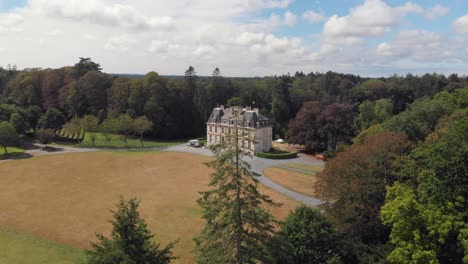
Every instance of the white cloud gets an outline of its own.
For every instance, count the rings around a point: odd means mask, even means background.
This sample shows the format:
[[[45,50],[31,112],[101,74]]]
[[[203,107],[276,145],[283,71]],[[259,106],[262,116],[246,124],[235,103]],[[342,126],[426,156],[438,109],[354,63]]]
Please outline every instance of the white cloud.
[[[380,43],[377,48],[377,54],[389,57],[402,58],[406,59],[411,58],[417,61],[440,61],[452,58],[454,55],[453,46],[449,45],[448,41],[442,35],[432,32],[421,30],[406,30],[400,32],[392,41]]]
[[[152,29],[169,30],[173,28],[174,24],[173,19],[168,16],[147,16],[130,5],[120,4],[106,4],[101,0],[70,0],[66,1],[58,0],[31,0],[31,7],[51,17],[69,19],[85,23],[113,26],[118,26],[123,28],[147,30]]]
[[[349,15],[340,17],[341,16],[335,15],[331,16],[325,24],[323,32],[325,37],[331,40],[336,39],[340,41],[347,38],[351,44],[355,44],[361,37],[377,37],[389,32],[394,25],[398,23],[401,18],[410,13],[423,11],[420,7],[411,3],[406,3],[405,5],[396,7],[391,7],[381,0],[366,0],[363,5],[362,5],[350,10]]]
[[[250,8],[258,9],[267,8],[287,8],[290,4],[293,1],[291,0],[248,0],[247,2],[247,6]]]
[[[21,15],[16,13],[2,14],[0,12],[0,33],[8,33],[12,32],[13,33],[22,31],[22,28],[19,26],[23,23],[24,19]]]
[[[453,24],[453,26],[456,31],[461,34],[468,34],[468,13],[467,15],[457,18]]]
[[[234,42],[240,45],[252,45],[260,42],[264,40],[266,34],[262,33],[243,32],[235,38]]]
[[[447,7],[443,6],[439,4],[435,4],[432,8],[426,10],[424,14],[424,16],[428,19],[434,20],[435,19],[444,16],[450,12],[450,9]]]
[[[303,15],[303,18],[307,21],[311,23],[317,23],[325,21],[326,18],[322,11],[319,13],[312,10],[308,10],[310,11],[306,11]]]
[[[297,19],[296,15],[289,11],[287,11],[284,15],[284,23],[289,26],[291,27],[295,25],[297,23]]]
[[[193,52],[194,55],[198,57],[208,57],[208,58],[215,54],[215,49],[213,46],[209,45],[200,45],[202,46],[198,46]]]
[[[108,40],[104,46],[105,49],[108,50],[114,51],[123,52],[127,51],[130,47],[132,45],[137,41],[132,37],[128,35],[122,35],[120,36],[114,37]]]

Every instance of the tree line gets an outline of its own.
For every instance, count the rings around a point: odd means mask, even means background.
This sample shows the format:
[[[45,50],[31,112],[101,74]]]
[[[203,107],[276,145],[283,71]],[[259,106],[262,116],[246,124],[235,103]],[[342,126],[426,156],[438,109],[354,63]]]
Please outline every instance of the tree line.
[[[259,108],[262,114],[272,119],[275,137],[288,138],[292,143],[307,144],[309,151],[334,150],[340,143],[348,143],[361,130],[372,124],[404,111],[413,101],[426,96],[430,97],[443,90],[450,91],[466,86],[468,77],[460,77],[454,73],[448,76],[434,73],[417,76],[409,74],[402,76],[393,75],[387,78],[365,78],[355,75],[330,72],[324,73],[307,73],[297,72],[293,75],[272,76],[261,78],[233,78],[223,77],[219,68],[214,69],[211,77],[199,77],[191,65],[185,72],[183,78],[165,78],[154,72],[149,72],[142,78],[130,78],[123,76],[113,76],[102,72],[100,65],[89,58],[80,58],[79,62],[72,66],[55,69],[31,69],[18,71],[14,68],[0,69],[0,121],[10,121],[12,113],[17,113],[24,119],[34,119],[34,115],[29,117],[23,112],[30,107],[37,107],[44,113],[51,109],[56,109],[62,113],[67,120],[88,115],[97,116],[102,123],[106,118],[127,114],[133,118],[144,116],[153,124],[151,130],[146,133],[150,136],[165,139],[196,137],[204,135],[206,131],[205,123],[214,107],[218,105],[246,105]],[[322,114],[316,117],[317,130],[310,143],[303,142],[300,129],[293,123],[305,102],[320,102],[314,106]],[[335,122],[339,116],[344,116],[343,121],[355,120],[351,122]],[[38,125],[33,122],[30,126],[34,130]]]

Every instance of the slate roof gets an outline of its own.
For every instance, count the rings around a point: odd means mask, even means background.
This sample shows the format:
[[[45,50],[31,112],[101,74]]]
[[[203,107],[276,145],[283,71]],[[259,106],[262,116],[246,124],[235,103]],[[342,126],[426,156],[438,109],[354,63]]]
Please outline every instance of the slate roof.
[[[240,126],[256,128],[270,126],[270,122],[268,118],[265,117],[258,113],[258,109],[244,108],[236,107],[238,108],[225,108],[221,105],[220,107],[214,108],[211,114],[207,123],[219,123],[229,125],[234,125],[236,120],[236,112],[239,111],[240,113],[238,117],[238,125]]]

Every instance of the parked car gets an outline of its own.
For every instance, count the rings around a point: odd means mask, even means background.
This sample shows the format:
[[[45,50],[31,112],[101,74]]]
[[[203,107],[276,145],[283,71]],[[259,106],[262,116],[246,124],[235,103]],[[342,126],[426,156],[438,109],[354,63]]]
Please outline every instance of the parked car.
[[[284,139],[276,139],[275,142],[277,143],[284,144],[284,142],[285,144]]]
[[[200,145],[200,144],[199,140],[195,139],[191,140],[190,139],[187,143],[187,146],[195,147],[199,147]]]

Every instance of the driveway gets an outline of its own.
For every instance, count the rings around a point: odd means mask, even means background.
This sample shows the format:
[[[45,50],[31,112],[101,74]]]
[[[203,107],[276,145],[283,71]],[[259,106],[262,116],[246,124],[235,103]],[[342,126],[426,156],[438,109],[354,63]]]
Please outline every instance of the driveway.
[[[274,182],[264,175],[263,171],[267,168],[283,164],[290,163],[295,163],[315,165],[323,166],[324,162],[307,156],[303,154],[299,154],[297,158],[284,160],[265,159],[254,156],[250,160],[247,158],[251,166],[252,170],[260,175],[257,179],[259,182],[281,193],[305,204],[309,206],[317,206],[324,203],[324,202],[318,199],[302,194],[295,192],[284,187]],[[161,150],[165,151],[184,152],[199,155],[209,156],[213,156],[210,150],[205,148],[197,148],[191,147],[184,145],[175,145],[177,146],[171,146]]]

